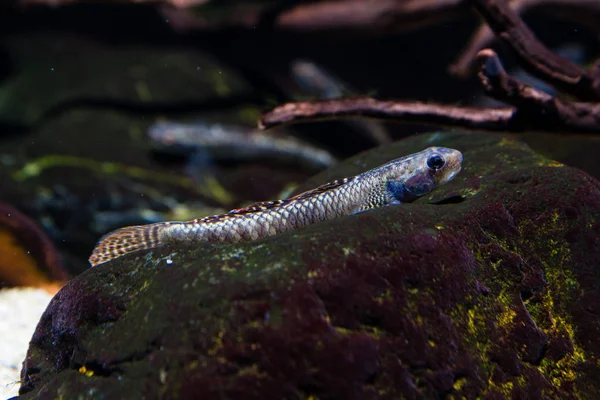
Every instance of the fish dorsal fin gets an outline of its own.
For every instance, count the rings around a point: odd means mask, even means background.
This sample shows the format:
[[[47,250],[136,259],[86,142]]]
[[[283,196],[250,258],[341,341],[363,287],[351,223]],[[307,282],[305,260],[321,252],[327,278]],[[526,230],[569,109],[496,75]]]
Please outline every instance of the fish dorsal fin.
[[[345,178],[333,181],[322,185],[316,188],[299,194],[288,199],[287,200],[293,201],[307,199],[314,197],[339,187],[355,179],[357,177],[352,177],[348,178]]]
[[[288,202],[288,200],[278,200],[276,201],[266,201],[254,203],[245,207],[237,209],[232,210],[224,215],[233,215],[251,213],[260,211],[264,211],[270,209],[278,207]]]
[[[245,207],[232,210],[225,214],[213,216],[209,216],[195,221],[199,223],[208,223],[221,221],[228,218],[236,217],[241,215],[264,211],[282,206],[295,201],[308,199],[337,188],[353,180],[356,177],[352,177],[333,181],[322,185],[316,188],[299,194],[284,200],[268,201],[254,203]]]
[[[231,218],[246,214],[248,214],[267,210],[278,207],[289,202],[287,198],[286,200],[268,201],[260,202],[252,204],[242,208],[234,209],[224,214],[212,216],[208,216],[194,221],[200,223],[205,223],[218,222],[228,218]]]

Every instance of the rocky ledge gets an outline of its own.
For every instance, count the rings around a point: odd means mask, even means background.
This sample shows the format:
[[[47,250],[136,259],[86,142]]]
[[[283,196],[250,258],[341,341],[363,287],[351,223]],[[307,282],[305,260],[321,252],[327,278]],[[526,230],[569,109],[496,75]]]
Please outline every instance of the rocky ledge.
[[[310,181],[308,186],[355,173],[434,144],[460,149],[466,158],[463,171],[454,181],[416,203],[376,210],[246,244],[183,249],[173,248],[132,255],[89,270],[68,283],[52,300],[34,333],[22,373],[21,397],[62,398],[343,399],[454,398],[595,398],[600,389],[600,183],[585,173],[541,157],[519,142],[499,135],[456,133],[421,135],[358,156]]]

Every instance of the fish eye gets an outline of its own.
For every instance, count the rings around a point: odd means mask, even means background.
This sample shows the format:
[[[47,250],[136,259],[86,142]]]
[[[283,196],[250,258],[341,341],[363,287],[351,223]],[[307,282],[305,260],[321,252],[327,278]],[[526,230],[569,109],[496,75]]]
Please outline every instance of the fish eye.
[[[427,163],[428,167],[433,170],[436,171],[444,167],[445,163],[445,162],[444,158],[440,155],[438,154],[434,154],[428,158]]]

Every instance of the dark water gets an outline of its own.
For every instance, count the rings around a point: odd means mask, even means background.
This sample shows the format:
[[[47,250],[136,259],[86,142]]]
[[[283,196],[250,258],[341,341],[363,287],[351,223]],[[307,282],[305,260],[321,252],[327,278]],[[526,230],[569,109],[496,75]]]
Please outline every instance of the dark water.
[[[224,26],[217,29],[177,30],[176,24],[152,5],[73,5],[62,7],[35,6],[24,8],[5,6],[0,11],[0,201],[22,211],[53,243],[65,267],[73,275],[88,268],[87,258],[97,240],[108,231],[122,226],[174,219],[188,219],[209,215],[254,201],[280,198],[317,171],[299,164],[266,157],[212,157],[210,153],[174,152],[157,149],[146,133],[157,120],[233,124],[252,130],[261,112],[288,101],[315,98],[291,74],[291,63],[299,59],[311,61],[352,88],[348,94],[461,105],[476,104],[482,100],[482,92],[475,76],[465,81],[450,76],[447,71],[478,24],[473,14],[408,32],[367,35],[324,31],[317,34],[271,29],[267,18],[255,26]],[[299,124],[277,131],[279,135],[291,136],[343,159],[379,144],[368,132],[372,127],[345,120]],[[595,137],[536,134],[522,134],[531,146],[548,156],[584,169],[600,177],[595,158],[600,145]],[[599,47],[592,33],[577,25],[534,14],[526,20],[548,47],[578,44],[584,63],[598,55]],[[27,252],[44,247],[23,221],[9,224],[10,216],[0,220]],[[437,128],[431,126],[385,122],[380,125],[392,141]],[[199,7],[189,18],[209,13],[222,17],[233,12],[226,7],[218,10]],[[495,44],[508,70],[516,66],[510,52]],[[43,255],[35,260],[45,269]]]

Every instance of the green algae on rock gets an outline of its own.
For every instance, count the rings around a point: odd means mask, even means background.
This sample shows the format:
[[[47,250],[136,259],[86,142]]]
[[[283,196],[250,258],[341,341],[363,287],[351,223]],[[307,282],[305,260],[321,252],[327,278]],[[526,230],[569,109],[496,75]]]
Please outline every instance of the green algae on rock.
[[[422,398],[595,398],[600,389],[600,343],[597,339],[600,322],[600,183],[583,172],[543,158],[518,141],[495,134],[441,133],[414,137],[357,156],[307,182],[308,187],[362,171],[403,154],[412,153],[430,145],[456,148],[464,153],[463,171],[450,183],[415,203],[387,208],[327,222],[250,243],[187,249],[173,248],[127,256],[88,271],[71,281],[57,294],[42,317],[31,343],[22,373],[21,397],[137,398],[144,395],[159,398],[329,399]]]

